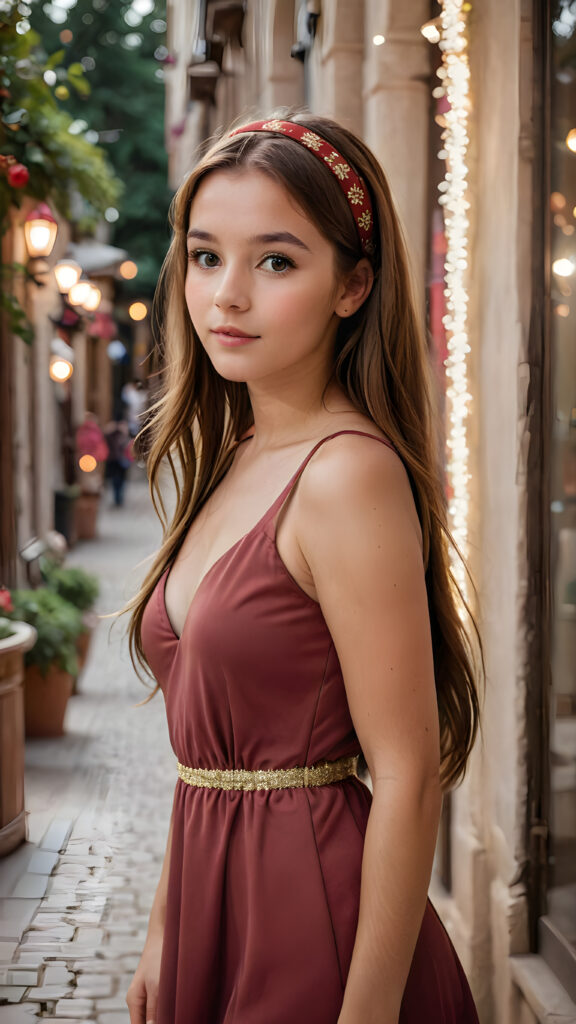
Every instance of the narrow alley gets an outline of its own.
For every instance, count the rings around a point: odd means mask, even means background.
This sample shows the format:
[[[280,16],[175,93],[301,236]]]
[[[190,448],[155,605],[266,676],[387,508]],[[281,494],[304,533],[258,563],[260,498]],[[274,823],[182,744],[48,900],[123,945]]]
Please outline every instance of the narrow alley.
[[[135,706],[147,693],[133,671],[128,652],[125,618],[101,620],[94,636],[89,659],[67,713],[64,738],[26,741],[26,808],[28,812],[28,842],[0,862],[0,998],[10,1001],[0,1008],[0,1024],[15,1024],[36,1019],[120,1024],[129,1020],[124,997],[144,941],[148,914],[161,867],[175,778],[174,759],[169,746],[162,696],[139,708]],[[119,608],[133,592],[146,565],[140,564],[157,546],[161,532],[151,506],[144,474],[134,465],[124,508],[101,507],[98,539],[79,543],[67,560],[98,574],[102,585],[97,611],[104,615]]]

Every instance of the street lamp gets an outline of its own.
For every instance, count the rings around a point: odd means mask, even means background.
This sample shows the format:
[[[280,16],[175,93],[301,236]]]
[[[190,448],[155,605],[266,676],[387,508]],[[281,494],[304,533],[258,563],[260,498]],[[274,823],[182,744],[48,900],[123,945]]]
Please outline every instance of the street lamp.
[[[24,223],[24,230],[25,242],[29,257],[35,259],[49,256],[54,246],[58,230],[58,225],[47,203],[41,202],[27,216]]]
[[[102,296],[101,290],[96,286],[89,282],[89,291],[82,304],[83,308],[88,312],[95,312],[98,308],[100,304]]]
[[[56,337],[51,342],[51,353],[49,372],[51,379],[57,382],[63,382],[67,380],[71,377],[73,372],[74,352],[72,348],[62,338]]]
[[[89,297],[92,286],[89,280],[82,276],[75,284],[73,284],[68,293],[68,302],[73,306],[84,306],[84,304]]]
[[[62,259],[55,265],[54,272],[59,290],[63,294],[67,293],[80,279],[82,273],[82,269],[78,263],[71,259]]]

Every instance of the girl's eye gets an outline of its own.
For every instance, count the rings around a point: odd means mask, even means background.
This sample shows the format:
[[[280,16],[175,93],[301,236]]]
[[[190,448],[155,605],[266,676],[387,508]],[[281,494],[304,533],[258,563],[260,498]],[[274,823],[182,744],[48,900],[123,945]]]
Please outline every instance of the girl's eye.
[[[268,264],[270,269],[276,274],[285,273],[295,266],[294,262],[287,257],[279,254],[271,254],[263,259],[261,266]]]
[[[188,253],[188,259],[196,265],[204,269],[212,269],[218,265],[218,258],[215,253],[204,250],[193,250]]]

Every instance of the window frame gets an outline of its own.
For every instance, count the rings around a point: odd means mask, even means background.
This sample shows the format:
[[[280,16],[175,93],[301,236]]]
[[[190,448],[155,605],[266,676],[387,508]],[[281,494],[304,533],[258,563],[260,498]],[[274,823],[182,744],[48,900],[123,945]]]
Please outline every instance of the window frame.
[[[576,1001],[576,952],[547,913],[550,876],[549,861],[551,836],[550,699],[552,688],[552,633],[553,629],[551,543],[551,487],[553,404],[553,363],[551,309],[551,264],[552,246],[549,198],[552,188],[552,148],[553,60],[551,26],[553,0],[533,0],[533,116],[534,132],[533,189],[535,217],[533,222],[532,309],[528,341],[530,373],[526,412],[530,420],[530,439],[527,470],[528,507],[527,533],[528,583],[525,611],[527,634],[526,685],[527,757],[526,874],[531,952],[540,954],[572,999]]]

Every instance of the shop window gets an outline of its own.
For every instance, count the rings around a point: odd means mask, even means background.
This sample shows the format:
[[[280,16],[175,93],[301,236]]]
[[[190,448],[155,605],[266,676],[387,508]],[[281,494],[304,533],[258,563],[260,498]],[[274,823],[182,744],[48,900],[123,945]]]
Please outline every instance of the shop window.
[[[547,143],[545,181],[546,193],[546,298],[548,305],[544,342],[549,356],[550,428],[548,477],[550,545],[548,569],[550,593],[550,689],[543,699],[550,704],[544,708],[544,720],[548,719],[548,791],[545,802],[548,806],[549,827],[547,857],[545,911],[539,922],[538,949],[576,1001],[576,3],[570,0],[547,0],[547,50],[545,119]]]

